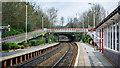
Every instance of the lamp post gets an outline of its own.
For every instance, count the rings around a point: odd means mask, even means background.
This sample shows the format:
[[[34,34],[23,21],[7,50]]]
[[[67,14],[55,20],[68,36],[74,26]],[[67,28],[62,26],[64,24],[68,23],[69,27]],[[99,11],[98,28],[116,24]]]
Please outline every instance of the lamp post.
[[[94,26],[93,26],[95,29],[95,9],[93,12],[93,20]],[[92,5],[95,6],[95,4],[93,3],[88,3],[88,5]],[[93,37],[94,39],[94,47],[95,45],[95,36]],[[95,51],[95,48],[94,49]]]
[[[43,23],[44,19],[43,21],[43,15],[42,18],[42,33],[43,31]],[[43,38],[43,32],[42,34],[42,40]]]
[[[93,19],[94,29],[95,27],[95,11],[94,9]],[[96,5],[93,3],[88,3],[88,5]]]
[[[43,15],[42,18],[42,31],[43,29],[43,24],[44,20],[43,19]]]
[[[89,27],[89,16],[87,16],[88,20],[88,29]]]
[[[27,47],[27,4],[26,7],[26,38],[25,47]]]

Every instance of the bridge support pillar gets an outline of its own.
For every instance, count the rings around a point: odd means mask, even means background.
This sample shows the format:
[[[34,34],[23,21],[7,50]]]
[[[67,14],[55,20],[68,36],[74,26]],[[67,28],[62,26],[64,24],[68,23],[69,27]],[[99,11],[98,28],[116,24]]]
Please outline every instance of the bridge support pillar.
[[[29,53],[28,55],[28,61],[29,59]]]
[[[13,60],[11,58],[10,62],[10,66],[12,66]]]
[[[31,59],[32,57],[32,52],[31,54]]]
[[[41,50],[40,49],[39,54],[41,54]]]
[[[26,61],[26,54],[24,57],[24,61]]]
[[[34,53],[34,58],[35,56],[35,51]]]
[[[39,56],[39,52],[38,50],[38,54]]]
[[[37,50],[36,52],[36,57],[37,55]]]
[[[7,61],[4,61],[4,68],[6,68],[7,64]]]
[[[22,56],[20,56],[20,63],[22,63]]]
[[[16,56],[16,64],[18,64],[18,58]]]

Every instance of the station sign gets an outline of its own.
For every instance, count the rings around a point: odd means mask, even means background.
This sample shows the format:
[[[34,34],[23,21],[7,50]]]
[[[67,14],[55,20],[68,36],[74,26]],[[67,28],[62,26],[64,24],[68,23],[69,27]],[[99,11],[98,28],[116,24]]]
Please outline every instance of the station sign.
[[[6,26],[0,26],[0,29],[3,31],[10,31],[10,25]]]
[[[96,31],[96,29],[88,29],[88,31]]]

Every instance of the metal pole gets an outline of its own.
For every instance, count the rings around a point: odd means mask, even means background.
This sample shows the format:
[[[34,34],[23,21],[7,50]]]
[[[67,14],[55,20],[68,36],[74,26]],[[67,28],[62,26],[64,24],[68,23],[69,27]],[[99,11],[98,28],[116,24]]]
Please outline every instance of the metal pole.
[[[111,33],[112,29],[111,31],[111,25],[109,25],[109,29],[110,33],[109,31],[110,34],[109,39],[110,37],[109,43],[110,41],[110,50],[111,48],[111,42],[112,44],[111,39],[112,41],[111,35],[112,37]]]
[[[107,47],[105,48],[108,48],[108,33],[109,27],[107,25]]]
[[[43,16],[42,18],[42,31],[43,29]]]
[[[84,21],[83,23],[83,29],[84,27]]]
[[[118,25],[119,23],[119,53],[120,51],[120,19]]]
[[[104,37],[103,36],[104,28],[102,28],[102,54],[103,52],[103,45],[104,47],[103,43],[103,39]]]
[[[89,27],[89,16],[87,16],[88,18],[88,29]]]
[[[42,18],[42,32],[43,30],[43,16]],[[42,35],[42,40],[43,38],[43,33]]]
[[[100,32],[99,37],[100,35],[100,41],[99,39],[100,43],[99,41],[100,45],[99,43],[100,47],[100,52],[101,52],[101,28],[99,34]]]
[[[95,11],[94,9],[93,20],[93,26],[95,29]],[[88,3],[88,5],[96,5],[93,3]]]
[[[93,20],[94,18],[93,22],[94,20],[94,29],[95,27],[95,12],[94,10]]]
[[[114,43],[113,45],[114,41],[114,29],[113,31],[114,27],[113,25],[115,24],[112,24],[112,50],[114,50]]]
[[[26,40],[25,47],[27,47],[27,4],[26,7]]]
[[[117,52],[117,22],[115,22],[115,49]]]
[[[84,21],[83,23],[83,33],[84,31]]]

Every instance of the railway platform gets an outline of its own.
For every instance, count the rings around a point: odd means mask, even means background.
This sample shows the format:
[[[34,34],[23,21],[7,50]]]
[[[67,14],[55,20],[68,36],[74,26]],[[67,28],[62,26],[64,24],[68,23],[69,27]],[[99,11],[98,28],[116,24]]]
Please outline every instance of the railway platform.
[[[84,68],[88,67],[86,68],[102,68],[100,67],[105,68],[114,68],[114,66],[109,62],[110,61],[106,59],[108,58],[105,58],[103,54],[97,50],[94,50],[94,48],[90,46],[89,45],[84,43],[76,42],[76,43],[78,47],[78,54],[76,58],[75,67],[75,68],[79,67],[77,68],[81,67]]]
[[[30,58],[40,55],[41,53],[45,53],[46,51],[50,50],[54,47],[58,45],[60,43],[51,43],[53,44],[48,44],[40,46],[33,48],[25,49],[17,51],[11,52],[0,52],[2,53],[2,57],[0,57],[1,61],[2,59],[2,64],[4,67],[5,68],[7,67],[5,66],[13,66],[13,64],[18,64],[19,62],[22,63],[22,61],[25,61],[29,59]],[[14,63],[14,61],[15,61],[15,62]]]
[[[2,53],[2,59],[4,57],[11,56],[15,54],[19,54],[23,52],[25,52],[29,51],[27,52],[32,51],[39,49],[42,49],[53,46],[59,43],[53,43],[51,44],[47,44],[35,47],[26,49],[22,49],[17,51],[10,52],[0,52],[1,53]]]

